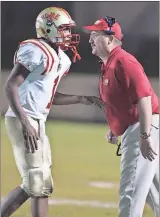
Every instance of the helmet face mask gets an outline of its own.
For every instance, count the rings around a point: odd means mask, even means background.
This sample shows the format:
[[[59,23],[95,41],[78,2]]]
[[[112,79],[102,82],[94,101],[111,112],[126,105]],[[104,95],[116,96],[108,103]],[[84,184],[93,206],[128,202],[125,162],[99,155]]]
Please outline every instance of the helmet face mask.
[[[58,28],[58,35],[59,36],[55,37],[56,41],[56,45],[61,47],[63,50],[67,50],[69,48],[73,46],[77,46],[79,44],[80,40],[80,35],[78,34],[72,34],[71,31],[72,27],[65,25],[62,28],[62,26]]]
[[[38,16],[36,20],[36,28],[37,36],[38,38],[42,37],[45,38],[52,43],[54,43],[62,49],[65,50],[73,46],[77,46],[79,44],[80,40],[80,35],[78,34],[71,34],[71,28],[75,27],[76,25],[74,21],[73,21],[68,13],[68,12],[61,8],[55,7],[51,7],[43,10]]]

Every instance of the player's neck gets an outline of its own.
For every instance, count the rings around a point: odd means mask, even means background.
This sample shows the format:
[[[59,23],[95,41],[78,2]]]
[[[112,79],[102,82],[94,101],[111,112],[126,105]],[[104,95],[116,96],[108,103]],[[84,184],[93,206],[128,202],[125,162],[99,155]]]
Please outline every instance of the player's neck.
[[[42,40],[46,43],[51,47],[58,53],[58,47],[53,43],[49,41],[45,38],[39,38]]]

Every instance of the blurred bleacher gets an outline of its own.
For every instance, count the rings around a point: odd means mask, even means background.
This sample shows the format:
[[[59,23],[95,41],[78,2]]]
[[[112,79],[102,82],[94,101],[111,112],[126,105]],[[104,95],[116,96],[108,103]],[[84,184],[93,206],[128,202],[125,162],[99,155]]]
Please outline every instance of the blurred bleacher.
[[[22,2],[7,2],[3,1],[1,4],[1,58],[2,76],[1,81],[3,85],[13,64],[13,56],[19,42],[29,38],[36,37],[35,30],[35,20],[39,12],[45,8],[51,6],[59,6],[65,8],[76,22],[77,26],[75,31],[79,33],[81,37],[81,42],[78,49],[80,54],[81,54],[82,60],[72,65],[70,75],[66,77],[62,80],[58,89],[60,91],[70,94],[98,95],[99,64],[97,58],[91,54],[91,49],[89,43],[88,44],[89,37],[83,30],[82,26],[94,23],[99,18],[107,15],[115,17],[118,21],[121,24],[124,36],[123,41],[123,48],[134,55],[140,62],[143,66],[147,75],[149,78],[156,93],[158,94],[159,59],[159,2],[152,1],[148,2],[108,2],[80,2],[76,1],[72,2],[50,2],[45,1],[39,2],[34,1]],[[54,106],[49,116],[61,119],[67,119],[97,121],[104,121],[104,115],[98,108],[79,105],[72,106]],[[7,105],[2,91],[1,93],[1,110],[3,114],[6,111]]]

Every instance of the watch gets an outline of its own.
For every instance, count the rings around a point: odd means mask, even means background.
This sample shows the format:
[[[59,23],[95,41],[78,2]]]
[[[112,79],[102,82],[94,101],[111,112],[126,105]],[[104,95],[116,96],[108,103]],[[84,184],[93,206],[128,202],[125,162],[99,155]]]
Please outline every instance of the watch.
[[[148,133],[141,133],[140,136],[142,139],[148,139],[150,137],[150,133],[146,134]]]

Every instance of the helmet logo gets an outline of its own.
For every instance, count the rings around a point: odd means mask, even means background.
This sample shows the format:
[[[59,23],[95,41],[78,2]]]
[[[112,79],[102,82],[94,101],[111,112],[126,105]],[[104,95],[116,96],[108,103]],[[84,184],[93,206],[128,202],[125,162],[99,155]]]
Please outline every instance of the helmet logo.
[[[50,27],[51,27],[53,23],[52,22],[51,20],[47,19],[46,25]]]
[[[52,22],[55,20],[58,20],[60,16],[61,15],[53,12],[49,13],[46,13],[41,16],[42,19],[46,19]]]

